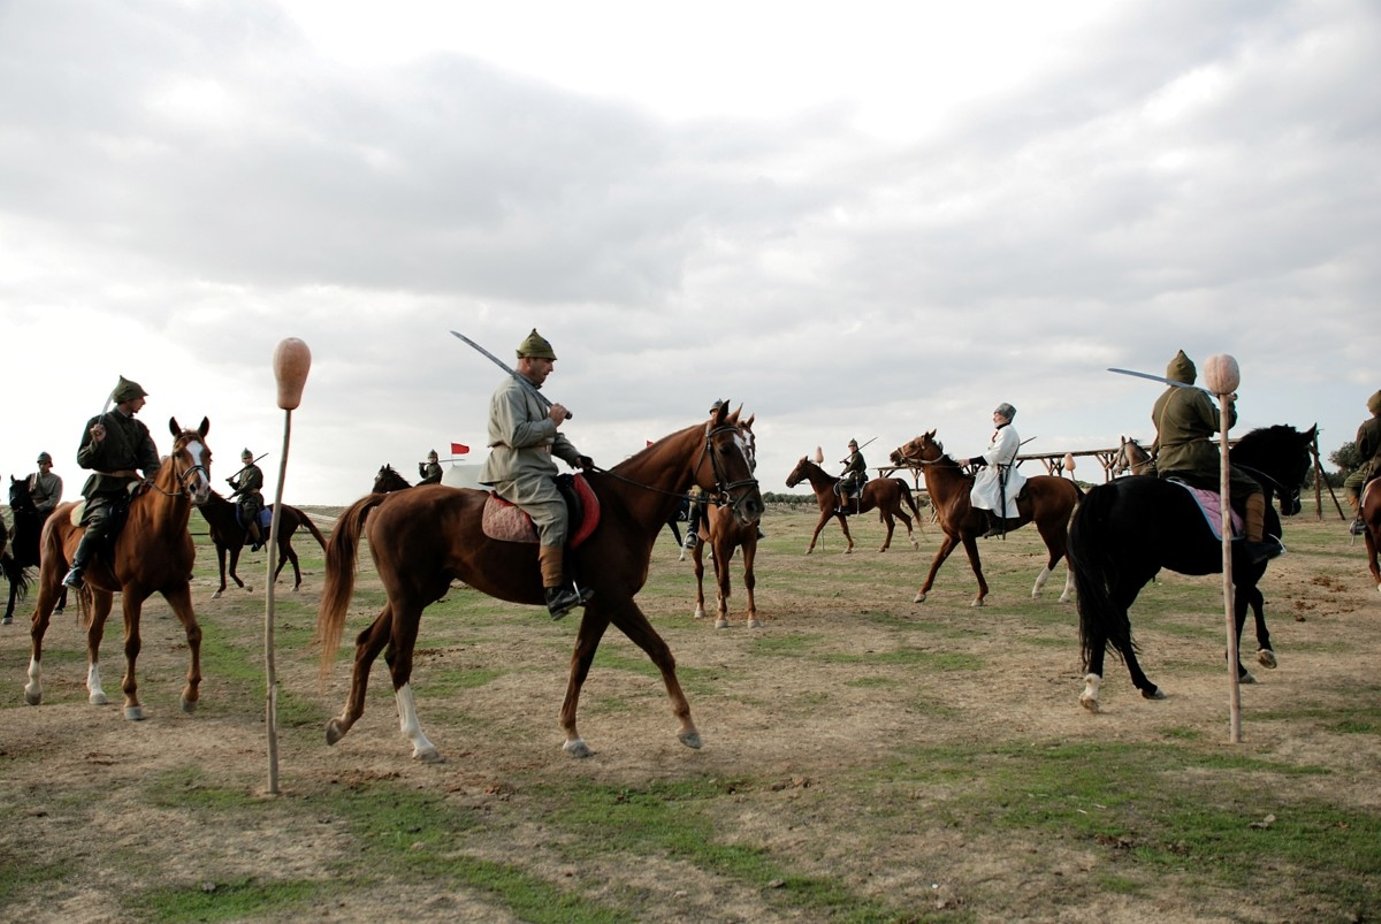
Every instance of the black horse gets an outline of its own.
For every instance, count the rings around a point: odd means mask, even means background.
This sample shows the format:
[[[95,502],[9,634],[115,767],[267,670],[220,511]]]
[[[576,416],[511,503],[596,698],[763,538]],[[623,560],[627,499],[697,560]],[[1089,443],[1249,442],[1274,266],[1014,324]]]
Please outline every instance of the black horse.
[[[1086,674],[1080,703],[1096,713],[1106,650],[1110,645],[1125,661],[1133,683],[1146,699],[1163,699],[1164,693],[1144,674],[1138,662],[1128,612],[1141,589],[1162,567],[1193,576],[1222,572],[1222,546],[1194,498],[1183,487],[1151,476],[1131,476],[1096,486],[1088,492],[1072,519],[1068,552],[1077,587],[1081,645]],[[1247,472],[1262,485],[1267,501],[1266,532],[1279,538],[1282,529],[1272,501],[1279,496],[1282,514],[1293,515],[1300,510],[1300,490],[1310,470],[1316,427],[1302,434],[1287,424],[1251,431],[1229,452],[1233,465]],[[1236,629],[1239,640],[1249,603],[1256,609],[1262,664],[1275,666],[1261,610],[1262,598],[1257,585],[1266,571],[1266,563],[1251,564],[1235,551],[1232,568]],[[1250,678],[1238,660],[1239,677]]]
[[[236,504],[213,491],[199,510],[208,524],[210,537],[215,545],[218,562],[220,585],[212,598],[219,598],[227,587],[227,573],[237,586],[248,591],[252,591],[237,574],[238,561],[246,539],[245,527],[240,523]],[[305,528],[324,550],[327,540],[307,514],[298,508],[284,504],[280,518],[278,538],[278,564],[273,576],[275,583],[287,564],[291,563],[294,574],[293,592],[299,591],[301,583],[301,572],[298,557],[291,543],[291,538],[299,527]],[[269,528],[263,527],[266,544]],[[271,515],[274,506],[270,504],[266,509]],[[229,557],[229,567],[227,572],[227,553]]]
[[[36,567],[40,564],[39,540],[45,518],[32,499],[29,479],[16,479],[10,476],[9,503],[14,519],[14,528],[8,553],[0,564],[0,569],[11,583],[8,601],[2,622],[7,625],[12,623],[16,603],[26,595],[29,583],[28,568]],[[66,602],[66,588],[63,587],[54,610],[55,614],[63,612]]]

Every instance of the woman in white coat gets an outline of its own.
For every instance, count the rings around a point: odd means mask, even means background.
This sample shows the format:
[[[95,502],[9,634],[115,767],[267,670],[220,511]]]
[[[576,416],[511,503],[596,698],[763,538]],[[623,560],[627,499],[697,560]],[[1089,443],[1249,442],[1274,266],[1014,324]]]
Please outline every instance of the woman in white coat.
[[[985,537],[1005,533],[1004,519],[1019,517],[1016,500],[1026,479],[1017,469],[1015,462],[1021,441],[1012,424],[1017,409],[1004,401],[993,412],[993,422],[996,428],[984,453],[969,459],[969,464],[979,467],[970,496],[971,507],[988,511],[990,528]]]

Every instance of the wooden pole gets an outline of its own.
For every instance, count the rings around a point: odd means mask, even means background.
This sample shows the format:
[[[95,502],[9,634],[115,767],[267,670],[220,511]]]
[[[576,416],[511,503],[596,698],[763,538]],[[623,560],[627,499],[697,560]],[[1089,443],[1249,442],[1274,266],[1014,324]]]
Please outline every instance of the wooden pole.
[[[1230,411],[1240,379],[1236,359],[1226,354],[1209,357],[1205,365],[1207,372],[1207,384],[1216,393],[1219,403],[1220,437],[1220,477],[1223,593],[1227,638],[1229,685],[1230,743],[1241,743],[1241,707],[1240,688],[1237,667],[1239,659],[1232,575],[1232,531],[1231,526],[1229,441]]]
[[[1327,488],[1341,519],[1346,522],[1348,518],[1344,512],[1332,487],[1324,476],[1318,450],[1317,431],[1311,447],[1314,462],[1316,503],[1318,511],[1318,519],[1322,520],[1322,505],[1319,489],[1320,481]]]
[[[285,412],[283,444],[270,531],[267,561],[264,643],[266,674],[266,723],[268,766],[268,792],[274,795],[279,794],[278,775],[278,750],[276,716],[277,690],[275,655],[275,599],[274,574],[276,567],[283,492],[289,452],[292,410],[299,406],[301,395],[310,366],[310,352],[305,343],[295,338],[287,338],[279,343],[274,353],[273,364],[278,386],[278,404]]]

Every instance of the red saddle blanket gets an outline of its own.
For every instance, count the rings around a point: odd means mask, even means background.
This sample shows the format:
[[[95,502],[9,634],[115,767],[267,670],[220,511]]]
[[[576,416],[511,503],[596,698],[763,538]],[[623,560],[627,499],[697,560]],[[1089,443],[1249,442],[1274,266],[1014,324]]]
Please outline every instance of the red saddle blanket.
[[[1222,541],[1222,529],[1221,495],[1217,492],[1194,487],[1170,477],[1168,481],[1181,487],[1190,493],[1198,505],[1206,520],[1215,539]],[[1242,517],[1235,511],[1231,512],[1231,526],[1234,537],[1242,535]]]
[[[538,543],[539,537],[535,524],[526,512],[491,491],[486,501],[482,515],[482,530],[487,537],[502,541]],[[577,547],[585,541],[598,525],[600,517],[599,501],[583,475],[578,474],[573,477],[574,488],[580,500],[581,510],[579,522],[572,522],[568,531],[567,545],[571,548]]]

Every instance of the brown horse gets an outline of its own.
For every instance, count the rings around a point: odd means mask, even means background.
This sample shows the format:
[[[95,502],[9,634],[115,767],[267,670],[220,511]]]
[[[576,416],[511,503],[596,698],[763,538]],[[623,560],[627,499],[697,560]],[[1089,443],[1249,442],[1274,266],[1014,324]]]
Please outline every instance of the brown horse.
[[[914,548],[919,548],[912,526],[912,516],[920,524],[919,513],[909,487],[901,478],[875,478],[866,483],[858,500],[857,510],[848,504],[843,511],[837,509],[838,497],[834,490],[840,479],[830,475],[804,455],[786,479],[786,487],[793,488],[803,480],[808,480],[816,496],[820,511],[820,518],[812,535],[806,554],[813,552],[819,534],[831,518],[837,518],[848,544],[844,554],[852,553],[854,545],[847,522],[847,517],[856,513],[863,513],[876,508],[879,512],[879,518],[887,527],[886,537],[879,551],[884,553],[890,546],[895,526],[894,518],[900,518],[907,528],[909,540]],[[909,517],[902,509],[903,501],[913,513]]]
[[[1154,474],[1154,461],[1150,453],[1135,439],[1123,436],[1119,450],[1114,458],[1111,470],[1114,475],[1126,472],[1135,475]]]
[[[199,698],[201,631],[193,610],[189,583],[196,552],[187,527],[192,507],[203,505],[211,494],[210,474],[211,450],[204,440],[210,425],[205,417],[197,430],[182,430],[173,418],[168,425],[175,438],[171,454],[166,457],[150,483],[130,501],[126,522],[113,543],[113,550],[96,554],[84,574],[85,585],[80,594],[83,620],[87,622],[88,690],[90,703],[100,705],[108,702],[100,681],[99,648],[115,592],[121,593],[125,633],[126,670],[122,683],[125,719],[138,720],[145,717],[137,695],[136,662],[141,647],[140,620],[143,602],[155,591],[163,595],[183,625],[190,652],[190,665],[180,702],[184,712],[193,712]],[[42,644],[64,575],[85,529],[71,524],[75,503],[61,504],[44,524],[37,607],[33,617],[32,650],[24,699],[32,706],[42,701],[41,670]]]
[[[349,696],[342,714],[327,724],[327,742],[337,743],[363,713],[368,676],[373,662],[385,646],[403,734],[411,740],[415,759],[440,760],[437,750],[421,731],[410,683],[413,653],[423,609],[444,596],[455,578],[495,598],[531,605],[543,604],[536,546],[488,539],[481,526],[487,492],[428,484],[404,491],[364,496],[341,515],[327,545],[326,575],[318,617],[317,640],[321,644],[323,680],[329,671],[343,631],[347,608],[354,589],[359,540],[365,534],[387,601],[371,625],[358,634]],[[638,645],[659,669],[680,726],[678,738],[690,748],[702,744],[675,671],[675,658],[633,599],[646,580],[655,538],[693,483],[725,501],[741,523],[756,523],[764,509],[736,417],[721,404],[706,422],[673,433],[608,470],[595,469],[585,475],[600,504],[600,520],[590,537],[570,554],[595,595],[585,607],[571,661],[568,685],[560,715],[566,753],[578,757],[592,753],[578,733],[576,719],[579,696],[602,636],[611,623]]]
[[[1378,548],[1381,548],[1381,478],[1374,478],[1365,485],[1359,504],[1359,508],[1365,525],[1365,542],[1369,569],[1379,591],[1381,591],[1381,568],[1378,564]]]
[[[209,534],[216,549],[220,579],[220,586],[213,595],[213,599],[220,597],[227,587],[227,552],[229,556],[228,574],[237,586],[249,592],[253,590],[237,574],[238,561],[246,539],[245,531],[237,516],[237,505],[213,491],[210,497],[200,510],[209,527]],[[293,592],[299,591],[301,583],[301,572],[298,557],[291,544],[291,537],[299,527],[306,528],[324,550],[327,540],[306,513],[295,507],[284,504],[280,516],[278,539],[279,561],[273,577],[275,583],[286,564],[291,563],[294,571]],[[264,527],[263,533],[267,542],[268,527]],[[274,505],[269,504],[266,509],[271,513]]]
[[[970,494],[974,481],[957,462],[944,453],[942,444],[935,440],[933,430],[923,433],[891,453],[893,464],[922,465],[928,493],[945,536],[935,556],[925,581],[912,602],[922,603],[933,586],[938,570],[957,544],[962,542],[978,583],[978,592],[972,606],[982,606],[989,589],[982,571],[976,539],[988,530],[984,512],[970,507]],[[1057,564],[1065,557],[1069,520],[1083,493],[1075,482],[1054,476],[1035,476],[1028,479],[1016,503],[1021,517],[1006,520],[1006,530],[1012,530],[1034,521],[1049,553],[1048,562],[1037,578],[1031,596],[1037,597]],[[1059,602],[1069,602],[1072,591],[1072,577],[1067,570],[1067,580]]]
[[[747,598],[747,613],[746,624],[748,628],[761,628],[762,624],[757,615],[754,593],[755,585],[754,564],[759,533],[759,525],[739,523],[728,508],[709,505],[702,515],[698,542],[691,551],[697,583],[697,593],[694,619],[705,619],[703,579],[704,572],[703,557],[707,543],[711,550],[717,588],[717,609],[716,628],[728,628],[728,600],[731,591],[729,566],[736,548],[743,548],[744,580]],[[740,426],[751,468],[756,468],[756,450],[752,424],[755,418],[751,417]]]

